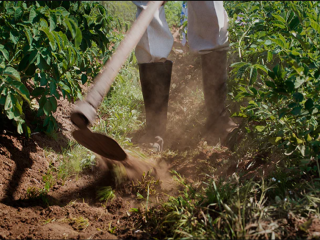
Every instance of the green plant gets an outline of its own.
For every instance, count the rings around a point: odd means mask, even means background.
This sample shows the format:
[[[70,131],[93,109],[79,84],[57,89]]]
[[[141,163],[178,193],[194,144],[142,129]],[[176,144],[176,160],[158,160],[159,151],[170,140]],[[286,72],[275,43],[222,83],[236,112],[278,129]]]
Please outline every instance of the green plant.
[[[26,194],[26,198],[29,199],[37,200],[39,199],[48,206],[49,205],[48,194],[48,190],[45,188],[41,189],[36,187],[28,187]]]
[[[24,101],[31,108],[37,108],[37,115],[43,119],[43,125],[48,133],[58,128],[53,114],[57,108],[57,100],[62,96],[72,101],[81,97],[81,84],[85,84],[89,77],[94,78],[99,71],[101,66],[99,59],[106,61],[112,52],[108,49],[110,30],[114,21],[103,6],[96,2],[35,1],[27,2],[20,2],[2,1],[0,5],[3,11],[0,17],[0,74],[0,103],[1,111],[16,124],[18,133],[25,132],[29,137],[31,129],[26,125]],[[33,107],[34,101],[38,107]]]
[[[53,175],[53,169],[51,168],[49,168],[47,172],[42,178],[42,179],[45,184],[44,188],[47,192],[48,191],[56,184],[56,180]]]
[[[247,118],[250,123],[247,127],[247,131],[255,132],[258,137],[266,137],[269,142],[269,147],[277,147],[284,150],[284,154],[288,156],[287,161],[287,167],[299,167],[301,176],[307,173],[320,175],[318,159],[319,146],[319,98],[317,93],[319,89],[320,66],[319,55],[319,38],[320,30],[318,9],[319,2],[300,2],[296,3],[282,2],[277,2],[271,6],[262,1],[253,3],[226,3],[229,14],[232,18],[231,25],[232,54],[241,61],[232,64],[233,90],[234,99],[242,104],[239,112],[235,116]]]
[[[148,219],[143,228],[159,236],[164,236],[169,239],[184,238],[201,238],[219,239],[223,238],[234,239],[249,239],[261,236],[279,237],[281,232],[278,221],[273,218],[275,215],[272,206],[267,206],[267,192],[274,187],[274,183],[268,184],[262,179],[259,184],[251,181],[240,182],[239,178],[236,174],[232,178],[216,183],[215,179],[209,176],[208,180],[203,187],[196,188],[187,183],[180,175],[176,173],[176,179],[183,185],[183,189],[178,197],[170,197],[168,202],[156,207],[151,208],[147,213]],[[286,209],[286,213],[290,210]]]
[[[173,27],[177,27],[176,28],[180,26],[180,16],[182,8],[182,2],[178,1],[167,1],[164,6],[165,13],[166,17],[166,20],[170,29],[172,29]]]
[[[98,197],[99,201],[107,201],[105,202],[111,201],[115,198],[115,194],[112,189],[111,186],[108,186],[104,187],[100,188],[100,189],[97,194],[97,199]]]
[[[82,159],[80,163],[80,168],[83,170],[88,168],[91,169],[92,169],[94,165],[95,167],[96,161],[96,156],[93,154],[87,154],[86,158]]]
[[[144,172],[142,176],[141,180],[132,181],[132,192],[136,193],[138,198],[138,199],[142,199],[148,197],[149,195],[153,195],[157,194],[157,190],[159,189],[160,185],[160,179],[156,180],[155,181],[154,176],[151,175],[152,171],[152,170],[147,171],[149,172]]]
[[[82,216],[78,216],[80,217],[72,218],[72,217],[70,218],[61,220],[61,221],[66,222],[67,222],[76,230],[80,231],[84,231],[90,224],[89,220],[86,218]]]
[[[114,234],[117,228],[116,226],[112,227],[111,226],[112,222],[110,222],[108,227],[108,231],[112,234]]]

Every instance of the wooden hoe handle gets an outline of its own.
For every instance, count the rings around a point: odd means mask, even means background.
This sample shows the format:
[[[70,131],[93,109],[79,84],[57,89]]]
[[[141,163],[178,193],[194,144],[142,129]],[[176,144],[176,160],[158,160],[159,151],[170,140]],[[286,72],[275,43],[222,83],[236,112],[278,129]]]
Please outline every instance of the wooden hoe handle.
[[[96,77],[92,88],[87,94],[85,100],[80,101],[76,103],[75,107],[71,115],[71,120],[78,128],[83,129],[87,127],[91,123],[93,123],[96,117],[96,111],[100,105],[103,99],[108,92],[114,80],[120,69],[145,32],[153,18],[155,13],[163,3],[163,1],[149,1],[146,8],[140,14],[113,55],[108,61],[101,72]]]

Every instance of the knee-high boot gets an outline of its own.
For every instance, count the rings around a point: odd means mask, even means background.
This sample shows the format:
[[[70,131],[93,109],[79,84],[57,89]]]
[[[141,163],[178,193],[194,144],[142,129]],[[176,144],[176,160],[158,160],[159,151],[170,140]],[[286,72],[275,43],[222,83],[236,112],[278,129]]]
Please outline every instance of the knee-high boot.
[[[208,115],[206,125],[205,127],[207,135],[206,138],[213,143],[219,142],[219,140],[223,141],[227,134],[237,127],[237,126],[231,119],[225,106],[225,103],[227,95],[227,51],[215,51],[208,54],[201,55],[203,86],[204,97]]]
[[[157,141],[155,137],[159,136],[163,139],[166,131],[167,115],[170,85],[171,81],[172,66],[173,62],[168,60],[164,62],[148,63],[139,64],[140,79],[144,101],[146,116],[146,128],[147,134],[140,139],[140,142],[153,143]]]

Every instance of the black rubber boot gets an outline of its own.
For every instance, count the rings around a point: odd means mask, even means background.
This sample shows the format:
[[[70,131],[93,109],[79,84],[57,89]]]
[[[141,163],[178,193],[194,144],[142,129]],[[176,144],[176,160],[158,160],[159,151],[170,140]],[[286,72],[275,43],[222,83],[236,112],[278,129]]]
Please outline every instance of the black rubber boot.
[[[207,107],[208,116],[204,132],[208,134],[205,136],[210,143],[215,144],[225,139],[228,133],[238,126],[231,120],[226,109],[225,104],[227,93],[227,51],[215,51],[208,54],[201,55],[202,71],[203,83],[203,89],[205,101],[206,109]]]
[[[144,101],[145,108],[146,114],[146,134],[138,142],[145,143],[152,143],[158,142],[158,149],[163,147],[163,139],[165,135],[167,119],[167,113],[172,69],[173,62],[168,60],[164,62],[148,63],[139,64],[140,79]],[[156,138],[158,136],[162,139]]]

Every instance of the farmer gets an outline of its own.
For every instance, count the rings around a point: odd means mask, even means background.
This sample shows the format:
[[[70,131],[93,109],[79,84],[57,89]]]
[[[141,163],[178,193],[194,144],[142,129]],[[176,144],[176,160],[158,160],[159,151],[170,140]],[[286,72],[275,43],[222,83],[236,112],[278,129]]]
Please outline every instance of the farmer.
[[[237,126],[229,117],[225,105],[227,90],[226,84],[227,78],[227,51],[229,47],[228,38],[228,17],[221,1],[188,1],[188,41],[191,50],[201,55],[203,86],[206,107],[208,115],[205,130],[210,137],[206,140],[212,143],[217,143],[220,139]],[[168,103],[172,69],[173,62],[167,59],[173,45],[174,40],[167,23],[165,17],[164,7],[162,5],[154,17],[140,41],[136,47],[135,52],[139,66],[140,78],[146,114],[146,127],[147,133],[140,140],[140,142],[151,143],[155,142],[156,135],[164,138],[166,128]],[[148,1],[132,1],[137,7],[137,17],[146,6]]]

